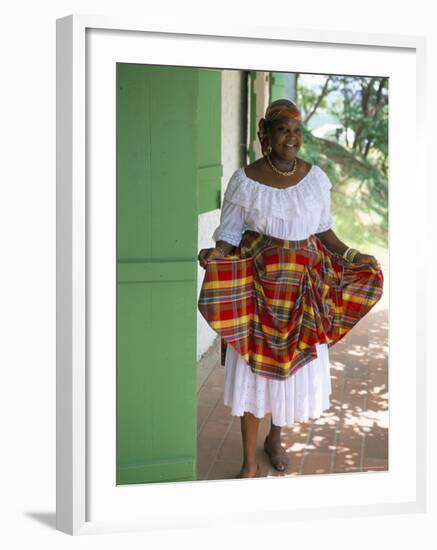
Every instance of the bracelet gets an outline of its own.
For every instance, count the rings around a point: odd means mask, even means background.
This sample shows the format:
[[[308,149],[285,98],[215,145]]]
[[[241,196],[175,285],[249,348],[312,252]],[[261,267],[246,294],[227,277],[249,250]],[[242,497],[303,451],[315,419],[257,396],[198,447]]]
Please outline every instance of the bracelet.
[[[348,261],[353,262],[355,257],[359,254],[361,253],[357,250],[352,249],[354,250],[352,252],[350,255],[350,260]]]
[[[345,252],[343,253],[342,257],[347,261],[352,262],[356,255],[360,253],[358,250],[351,248],[347,248]]]

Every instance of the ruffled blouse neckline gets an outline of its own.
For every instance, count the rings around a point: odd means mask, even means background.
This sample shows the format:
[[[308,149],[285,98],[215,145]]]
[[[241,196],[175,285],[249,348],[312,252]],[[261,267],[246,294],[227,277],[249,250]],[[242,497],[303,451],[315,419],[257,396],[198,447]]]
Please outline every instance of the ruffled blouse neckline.
[[[314,170],[316,165],[313,164],[307,174],[296,183],[292,185],[282,188],[274,187],[263,183],[253,179],[248,176],[245,171],[244,167],[240,167],[240,173],[243,178],[254,185],[259,186],[263,188],[271,189],[277,191],[287,191],[296,189],[302,185],[305,181],[309,180]]]

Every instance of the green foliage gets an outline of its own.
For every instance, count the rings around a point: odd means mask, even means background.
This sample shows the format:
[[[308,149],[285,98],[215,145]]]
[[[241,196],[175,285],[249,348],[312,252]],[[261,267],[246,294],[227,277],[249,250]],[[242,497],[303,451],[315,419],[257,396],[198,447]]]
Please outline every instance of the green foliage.
[[[306,88],[300,85],[299,90],[299,106],[302,111],[306,113],[311,112],[319,96],[319,92],[316,91],[310,88]],[[321,99],[319,106],[322,110],[327,108],[327,102],[326,97]]]
[[[298,89],[298,104],[306,115],[319,111],[336,116],[343,131],[354,137],[344,145],[332,140],[316,137],[307,128],[303,127],[303,144],[300,156],[309,162],[320,166],[328,175],[333,185],[332,194],[332,207],[336,222],[336,233],[347,243],[364,249],[366,245],[387,247],[388,233],[388,87],[386,78],[354,77],[330,76],[322,89],[317,92],[303,86],[300,79]]]

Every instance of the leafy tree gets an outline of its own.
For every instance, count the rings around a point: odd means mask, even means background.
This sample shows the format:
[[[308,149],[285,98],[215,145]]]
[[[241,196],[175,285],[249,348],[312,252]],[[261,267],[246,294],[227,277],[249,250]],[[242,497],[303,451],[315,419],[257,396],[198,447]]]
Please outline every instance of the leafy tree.
[[[388,79],[384,77],[359,77],[328,75],[319,90],[308,88],[298,79],[297,93],[297,101],[304,114],[304,143],[301,155],[310,162],[318,164],[328,173],[333,184],[333,207],[336,217],[337,229],[342,237],[358,246],[370,242],[383,246],[387,246],[388,216]],[[345,145],[326,139],[315,137],[305,126],[317,111],[334,115],[342,126],[345,137]],[[352,139],[348,140],[348,134],[352,134]]]

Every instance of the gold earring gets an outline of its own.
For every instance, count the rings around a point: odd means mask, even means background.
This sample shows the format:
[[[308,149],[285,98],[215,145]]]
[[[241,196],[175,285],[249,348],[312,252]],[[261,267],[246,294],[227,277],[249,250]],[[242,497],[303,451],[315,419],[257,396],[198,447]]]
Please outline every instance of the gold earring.
[[[272,147],[269,145],[267,148],[267,154],[270,155],[272,151]]]

